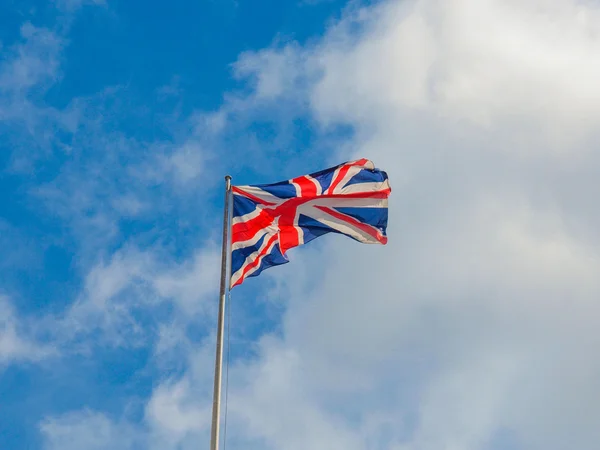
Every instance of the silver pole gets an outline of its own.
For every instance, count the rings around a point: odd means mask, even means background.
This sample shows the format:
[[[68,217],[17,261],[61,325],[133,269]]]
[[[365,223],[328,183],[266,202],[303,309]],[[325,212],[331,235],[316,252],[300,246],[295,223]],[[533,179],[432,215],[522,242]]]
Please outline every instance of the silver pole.
[[[211,439],[210,450],[219,450],[220,409],[222,372],[223,346],[223,336],[225,313],[225,301],[227,289],[229,288],[227,281],[227,265],[229,250],[228,242],[229,234],[229,214],[231,183],[231,178],[228,174],[225,178],[225,199],[223,231],[221,271],[220,294],[218,318],[216,344],[215,373],[214,378],[213,405],[212,416]]]

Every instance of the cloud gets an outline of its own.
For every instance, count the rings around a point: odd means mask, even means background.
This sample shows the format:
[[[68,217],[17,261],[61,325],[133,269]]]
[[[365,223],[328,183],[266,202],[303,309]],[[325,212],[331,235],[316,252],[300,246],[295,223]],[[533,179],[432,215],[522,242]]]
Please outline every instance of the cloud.
[[[19,319],[8,299],[4,296],[0,296],[0,369],[10,364],[20,362],[37,362],[54,355],[57,353],[55,348],[37,342],[34,338],[34,334],[27,322]]]
[[[58,318],[59,332],[66,335],[61,339],[69,341],[82,337],[101,335],[103,343],[111,343],[117,346],[140,345],[146,335],[135,316],[135,311],[143,307],[151,308],[157,300],[148,286],[148,278],[152,269],[151,255],[138,252],[134,250],[114,254],[108,262],[100,262],[92,268],[86,277],[82,294],[69,308],[62,318]]]
[[[81,412],[69,413],[59,417],[49,418],[40,423],[40,430],[45,438],[45,449],[50,450],[58,449],[65,450],[86,448],[92,450],[110,449],[123,450],[135,448],[140,444],[139,437],[135,429],[126,424],[116,423],[102,413],[86,410]]]
[[[81,246],[83,255],[96,255],[109,243],[119,242],[126,237],[125,226],[133,221],[150,224],[158,220],[175,222],[174,215],[181,222],[187,219],[188,204],[202,195],[215,183],[216,177],[205,168],[214,161],[213,149],[193,127],[204,130],[195,116],[186,120],[192,131],[181,133],[171,129],[172,136],[150,142],[116,130],[112,121],[144,112],[128,110],[120,102],[130,94],[125,87],[115,87],[89,97],[75,99],[72,107],[85,112],[80,115],[78,128],[69,137],[69,149],[59,172],[49,182],[31,187],[32,197],[50,214],[62,220]]]
[[[185,183],[198,178],[204,172],[204,152],[198,143],[187,142],[181,147],[176,150],[169,156],[168,163],[173,172],[173,178],[176,183]]]
[[[203,321],[216,311],[207,301],[211,294],[215,297],[218,284],[218,254],[208,245],[196,252],[193,257],[179,264],[162,256],[159,250],[141,251],[134,247],[126,247],[112,255],[108,260],[100,261],[92,267],[86,276],[83,289],[78,299],[62,314],[49,322],[50,326],[55,329],[55,337],[67,345],[77,341],[84,346],[80,350],[87,351],[86,344],[131,347],[147,345],[149,340],[158,339],[157,353],[165,353],[177,344],[185,344],[186,335],[184,329],[190,321]],[[174,332],[178,338],[176,342],[169,338]]]
[[[600,439],[596,418],[600,416],[598,343],[600,244],[596,234],[600,221],[593,194],[600,162],[594,145],[600,92],[597,84],[600,48],[597,31],[598,8],[590,2],[424,0],[412,2],[390,1],[364,8],[352,8],[320,41],[301,47],[294,43],[240,56],[236,73],[251,80],[253,91],[226,104],[226,113],[238,107],[261,117],[303,106],[324,136],[338,125],[352,127],[353,133],[335,141],[326,159],[335,163],[358,156],[369,157],[390,174],[392,189],[388,247],[363,246],[334,235],[295,253],[293,262],[249,282],[249,289],[275,285],[267,294],[285,298],[286,311],[278,330],[256,342],[233,341],[241,355],[231,366],[229,434],[233,448],[292,450],[304,448],[418,450],[459,449],[594,449]],[[160,380],[147,403],[143,423],[157,448],[188,448],[207,438],[213,351],[208,337],[196,352],[186,346],[185,372]],[[195,256],[185,264],[153,274],[135,257],[125,270],[119,257],[95,271],[108,279],[95,290],[102,311],[132,279],[150,272],[147,282],[163,297],[178,298],[184,311],[208,282],[198,281],[210,256]],[[177,323],[161,328],[159,359],[172,345]],[[234,302],[244,302],[244,292],[233,291]],[[229,115],[217,115],[220,133]]]
[[[68,44],[67,34],[73,19],[72,12],[85,4],[103,5],[105,0],[56,0],[58,14],[54,24],[46,27],[36,26],[29,21],[22,24],[20,28],[20,39],[10,45],[3,47],[3,56],[0,60],[0,126],[12,148],[10,170],[18,172],[31,173],[39,160],[44,160],[55,153],[61,154],[70,150],[70,138],[77,131],[82,114],[82,105],[75,99],[64,107],[58,108],[48,103],[45,96],[51,88],[62,81],[63,74],[61,66],[64,51]]]
[[[39,426],[44,440],[44,448],[50,450],[57,448],[68,450],[82,448],[112,448],[132,450],[137,448],[185,450],[197,447],[198,442],[209,442],[211,407],[210,395],[212,388],[209,382],[212,378],[212,366],[209,362],[213,360],[212,346],[204,342],[184,356],[188,370],[183,376],[167,375],[156,384],[149,399],[144,407],[142,421],[137,421],[125,414],[121,417],[114,417],[99,411],[85,409],[60,415],[46,417]]]
[[[451,121],[465,121],[489,131],[516,131],[528,141],[543,139],[545,144],[565,149],[574,141],[593,134],[600,94],[595,80],[600,70],[597,54],[598,42],[598,9],[589,3],[530,1],[520,4],[489,1],[474,3],[467,0],[444,2],[432,0],[406,3],[385,2],[381,5],[350,12],[346,19],[332,27],[326,39],[309,48],[297,49],[294,44],[242,56],[236,65],[239,76],[251,75],[258,97],[293,95],[303,83],[322,75],[317,83],[311,84],[309,95],[314,111],[323,124],[334,122],[388,123],[407,109]],[[552,132],[559,124],[561,133]]]
[[[38,28],[29,23],[25,23],[20,30],[22,42],[9,49],[9,57],[4,60],[0,72],[0,90],[7,94],[17,95],[26,93],[31,89],[40,85],[47,85],[56,82],[59,77],[59,55],[64,45],[63,39],[47,28]]]
[[[12,155],[9,171],[33,174],[44,166],[43,183],[39,184],[36,175],[23,181],[22,190],[27,192],[28,206],[59,221],[62,229],[47,239],[73,243],[74,267],[83,284],[82,290],[64,310],[35,322],[54,340],[68,347],[79,337],[84,337],[83,347],[101,334],[100,344],[135,345],[146,334],[140,324],[142,316],[171,302],[195,317],[203,311],[199,305],[207,294],[213,271],[202,266],[211,263],[212,249],[205,252],[200,247],[194,256],[177,254],[161,245],[168,239],[174,239],[211,213],[206,210],[189,213],[189,203],[204,195],[213,181],[205,166],[211,159],[208,139],[219,126],[218,116],[197,114],[187,118],[182,133],[180,117],[176,126],[171,123],[173,115],[164,120],[165,136],[161,141],[131,136],[112,123],[147,113],[126,103],[131,94],[125,86],[107,87],[97,94],[72,99],[63,110],[48,105],[45,93],[62,78],[62,61],[67,42],[66,28],[42,28],[26,23],[21,28],[21,35],[15,44],[8,46],[0,65],[0,126],[5,127]],[[57,5],[70,11],[85,4],[104,2],[66,1]],[[155,240],[156,245],[148,249],[146,239]],[[180,238],[176,245],[187,245],[186,238]],[[198,248],[199,242],[192,242],[188,248]],[[174,271],[180,264],[183,276]],[[134,227],[142,228],[142,232],[131,232]],[[13,229],[9,222],[1,228]]]
[[[489,449],[501,433],[510,434],[513,448],[593,448],[599,436],[588,418],[600,414],[595,400],[598,384],[591,376],[600,366],[593,350],[600,337],[592,319],[598,311],[598,242],[589,231],[599,220],[585,202],[590,167],[598,168],[599,159],[590,142],[598,137],[594,121],[600,92],[596,83],[600,45],[595,29],[598,10],[593,4],[564,2],[391,2],[350,12],[323,40],[307,48],[283,47],[242,56],[242,72],[256,81],[258,95],[280,100],[304,94],[321,126],[352,125],[355,136],[330,157],[331,163],[366,155],[389,172],[394,190],[390,206],[390,244],[386,249],[365,248],[333,238],[326,242],[317,270],[325,270],[325,282],[309,288],[294,280],[294,268],[278,269],[285,284],[294,285],[284,323],[282,347],[296,357],[284,382],[290,390],[301,382],[313,409],[301,417],[322,417],[314,423],[365,426],[382,413],[398,428],[371,430],[366,438],[379,442],[375,448],[428,449],[446,448]],[[272,434],[273,423],[283,430],[289,422],[251,422],[258,416],[250,414],[246,420],[273,448],[293,448],[302,439],[287,432],[284,442]],[[312,266],[310,256],[300,250],[294,264]],[[320,429],[313,424],[304,436]],[[263,354],[268,362],[277,352]]]
[[[253,102],[271,100],[292,94],[295,83],[302,73],[301,69],[306,63],[305,59],[306,55],[295,44],[291,44],[278,51],[249,52],[241,54],[234,66],[234,73],[237,79],[251,80],[252,93],[251,98]]]
[[[154,285],[156,289],[163,297],[171,298],[180,305],[183,311],[192,314],[196,313],[201,305],[201,300],[211,293],[215,293],[220,275],[220,254],[213,245],[208,244],[202,250],[198,250],[189,260],[180,265],[173,266],[154,277]]]
[[[13,45],[6,48],[5,56],[0,62],[0,126],[4,131],[7,142],[13,147],[11,170],[30,172],[34,162],[52,152],[52,147],[60,141],[56,136],[62,132],[70,133],[77,127],[78,111],[69,107],[62,111],[44,104],[43,97],[49,88],[61,79],[60,62],[61,54],[65,44],[63,37],[48,28],[36,27],[30,23],[25,23],[20,30],[21,39]]]
[[[206,435],[206,430],[210,429],[211,408],[209,404],[199,405],[193,394],[197,391],[190,388],[190,381],[187,377],[175,382],[166,381],[155,389],[146,409],[147,419],[152,426],[154,438],[156,439],[154,448],[191,448],[190,444],[199,440],[198,433],[201,429]]]

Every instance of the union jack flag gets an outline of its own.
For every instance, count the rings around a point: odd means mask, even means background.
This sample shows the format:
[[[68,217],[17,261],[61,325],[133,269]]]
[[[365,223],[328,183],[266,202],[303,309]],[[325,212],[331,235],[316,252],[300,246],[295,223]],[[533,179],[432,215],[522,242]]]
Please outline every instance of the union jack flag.
[[[326,233],[335,232],[348,236],[362,243],[375,244],[387,244],[386,230],[388,217],[388,200],[391,190],[386,173],[375,168],[373,163],[366,158],[342,164],[319,172],[272,184],[241,186],[233,186],[233,216],[231,224],[231,273],[230,288],[241,284],[246,278],[259,275],[266,268],[288,262],[286,250],[306,243]]]

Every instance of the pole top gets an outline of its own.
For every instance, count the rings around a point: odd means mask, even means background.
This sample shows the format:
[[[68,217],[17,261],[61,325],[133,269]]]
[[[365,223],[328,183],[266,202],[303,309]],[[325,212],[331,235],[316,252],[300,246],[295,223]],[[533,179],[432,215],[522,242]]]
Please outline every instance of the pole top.
[[[231,186],[231,181],[232,177],[229,175],[226,175],[225,177],[226,189],[228,192]]]

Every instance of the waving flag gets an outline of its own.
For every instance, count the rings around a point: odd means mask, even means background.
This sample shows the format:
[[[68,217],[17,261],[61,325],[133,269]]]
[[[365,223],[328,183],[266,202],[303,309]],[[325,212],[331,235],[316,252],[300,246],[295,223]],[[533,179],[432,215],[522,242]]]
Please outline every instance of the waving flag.
[[[361,159],[315,173],[272,184],[244,186],[233,186],[233,216],[231,224],[231,287],[241,284],[246,278],[259,275],[266,268],[288,262],[286,250],[306,243],[326,233],[335,232],[348,236],[362,243],[375,244],[387,244],[386,230],[388,215],[388,198],[391,191],[386,173],[375,168],[371,160]]]

